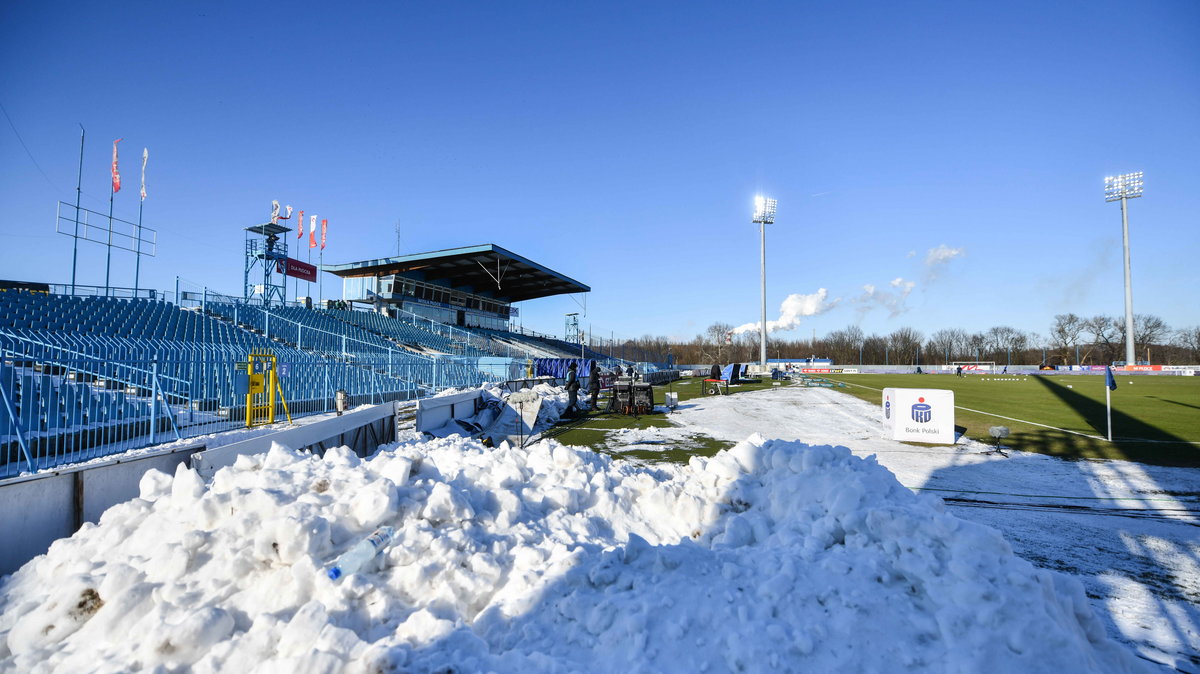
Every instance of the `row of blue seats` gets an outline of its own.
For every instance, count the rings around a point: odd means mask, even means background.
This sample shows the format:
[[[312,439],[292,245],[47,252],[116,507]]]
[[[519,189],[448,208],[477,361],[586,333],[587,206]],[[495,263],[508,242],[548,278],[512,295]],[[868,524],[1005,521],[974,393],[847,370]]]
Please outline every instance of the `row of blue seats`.
[[[50,375],[28,373],[9,366],[0,366],[0,380],[9,394],[22,430],[27,435],[37,433],[52,434],[85,427],[101,427],[108,424],[149,417],[151,412],[150,399],[130,396],[123,390],[96,390],[87,384],[62,381]],[[0,437],[8,437],[16,432],[7,410],[0,410]]]
[[[456,340],[452,340],[441,332],[423,327],[416,321],[410,322],[403,319],[393,318],[374,312],[346,310],[328,310],[331,314],[342,320],[356,324],[406,344],[446,354],[472,356],[487,356],[500,355]]]
[[[8,290],[0,292],[0,328],[122,336],[146,339],[153,338],[186,341],[236,341],[239,333],[233,326],[214,320],[195,311],[187,311],[165,302],[153,300],[136,300],[100,297],[76,297]]]
[[[387,342],[376,335],[310,310],[294,308],[273,308],[269,314],[259,307],[238,304],[208,303],[208,311],[250,328],[281,342],[307,350],[332,354],[351,353],[385,353],[390,350],[397,350],[396,346]]]

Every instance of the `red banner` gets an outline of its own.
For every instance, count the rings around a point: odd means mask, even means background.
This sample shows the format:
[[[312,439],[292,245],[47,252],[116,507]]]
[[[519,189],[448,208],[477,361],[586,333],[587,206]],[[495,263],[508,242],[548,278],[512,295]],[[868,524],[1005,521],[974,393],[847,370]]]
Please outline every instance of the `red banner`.
[[[304,233],[304,211],[300,209],[298,220],[298,234],[297,238],[302,240]]]
[[[117,144],[124,138],[118,138],[113,143],[112,165],[111,169],[112,175],[112,191],[114,194],[120,191],[121,185],[120,177],[118,169],[118,151]]]
[[[314,216],[310,216],[310,235],[309,248],[315,248],[317,244],[315,236],[316,224],[317,215],[312,215]]]
[[[277,272],[285,274],[304,281],[313,282],[317,281],[317,267],[295,259],[287,258],[286,263],[282,260],[277,261]]]
[[[321,224],[321,242],[320,249],[323,250],[326,245],[327,219],[322,219]]]

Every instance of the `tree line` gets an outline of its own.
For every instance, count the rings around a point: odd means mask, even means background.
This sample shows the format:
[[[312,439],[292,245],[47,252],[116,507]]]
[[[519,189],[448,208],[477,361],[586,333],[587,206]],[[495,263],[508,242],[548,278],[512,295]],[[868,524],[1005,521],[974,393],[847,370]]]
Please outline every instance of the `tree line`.
[[[1056,315],[1045,334],[1029,332],[1001,324],[976,333],[956,328],[941,329],[927,336],[912,327],[901,327],[887,334],[867,334],[854,324],[814,339],[787,339],[767,337],[768,357],[795,360],[812,357],[833,359],[836,364],[942,365],[958,361],[993,361],[998,364],[1099,365],[1125,361],[1125,322],[1123,317],[1099,315],[1088,318],[1069,313]],[[688,342],[650,335],[596,345],[592,348],[612,356],[642,361],[699,364],[758,361],[760,351],[758,331],[731,335],[732,325],[716,322]],[[1158,364],[1200,364],[1200,326],[1172,329],[1158,316],[1135,313],[1133,336],[1137,361]]]

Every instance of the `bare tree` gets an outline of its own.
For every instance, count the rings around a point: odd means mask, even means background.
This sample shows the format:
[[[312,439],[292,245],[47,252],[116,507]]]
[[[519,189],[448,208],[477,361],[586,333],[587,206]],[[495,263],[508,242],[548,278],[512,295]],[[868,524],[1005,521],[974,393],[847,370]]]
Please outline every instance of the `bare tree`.
[[[988,339],[985,333],[973,333],[968,336],[967,341],[967,349],[968,359],[982,360],[983,350],[988,343]]]
[[[1099,362],[1106,363],[1113,361],[1113,357],[1117,352],[1117,346],[1123,338],[1123,322],[1109,316],[1097,315],[1085,321],[1085,329],[1092,339],[1092,343],[1083,359],[1085,363],[1094,352],[1099,352]]]
[[[967,348],[969,337],[964,330],[956,328],[939,330],[933,334],[927,345],[926,350],[943,357],[947,365],[954,359],[960,359]]]
[[[863,345],[863,356],[864,362],[871,363],[890,362],[888,355],[888,345],[887,338],[874,334],[864,338]]]
[[[1170,330],[1163,320],[1157,316],[1145,314],[1134,314],[1134,333],[1135,353],[1145,351],[1147,363],[1150,359],[1150,347],[1157,344],[1169,334]]]
[[[1183,328],[1176,331],[1173,340],[1176,345],[1187,350],[1190,361],[1193,364],[1200,361],[1200,326],[1190,326],[1192,327]]]
[[[857,326],[850,326],[844,329],[832,332],[824,340],[827,351],[826,355],[833,358],[835,362],[842,363],[859,362],[861,354],[860,349],[865,338],[861,329]]]
[[[917,353],[924,336],[920,332],[908,327],[901,327],[887,336],[887,343],[890,353],[890,362],[909,364],[915,363]]]
[[[1079,345],[1081,336],[1085,330],[1085,321],[1073,313],[1055,315],[1050,331],[1050,340],[1054,348],[1061,350],[1061,357],[1063,365],[1069,363],[1071,351]]]
[[[727,335],[732,330],[733,326],[727,323],[717,322],[708,327],[703,334],[707,342],[715,347],[717,355],[715,360],[721,364],[725,363],[722,359],[726,344]]]

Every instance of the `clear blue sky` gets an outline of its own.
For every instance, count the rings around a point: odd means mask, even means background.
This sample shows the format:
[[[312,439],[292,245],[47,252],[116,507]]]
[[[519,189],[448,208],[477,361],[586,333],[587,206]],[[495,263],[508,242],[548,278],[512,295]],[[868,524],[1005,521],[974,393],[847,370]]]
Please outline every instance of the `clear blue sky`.
[[[1135,311],[1158,314],[1174,328],[1200,323],[1200,2],[687,3],[307,3],[304,7],[230,2],[8,2],[0,11],[0,99],[10,119],[0,121],[0,278],[69,282],[71,239],[53,232],[56,201],[74,202],[80,122],[87,128],[83,206],[106,212],[111,141],[121,136],[123,191],[116,196],[116,216],[136,220],[140,149],[150,148],[145,224],[159,231],[159,255],[143,263],[143,285],[173,289],[175,276],[240,294],[243,268],[243,227],[266,220],[272,198],[330,219],[326,262],[339,263],[392,254],[399,219],[404,253],[493,242],[592,286],[583,323],[601,334],[694,336],[716,320],[736,325],[759,320],[759,239],[749,213],[757,190],[779,199],[778,221],[768,229],[768,303],[772,320],[786,296],[825,289],[836,306],[782,336],[804,337],[857,323],[870,334],[908,325],[928,334],[942,326],[981,330],[1001,323],[1045,334],[1054,313],[1123,313],[1119,206],[1103,201],[1104,175],[1145,170],[1146,197],[1130,202]],[[562,296],[521,304],[525,326],[557,333],[577,301]],[[104,248],[86,243],[80,250],[80,283],[104,284]],[[116,252],[113,283],[132,286],[132,254]],[[960,252],[941,265],[924,264],[939,245]],[[341,287],[329,276],[324,295],[337,298]]]

